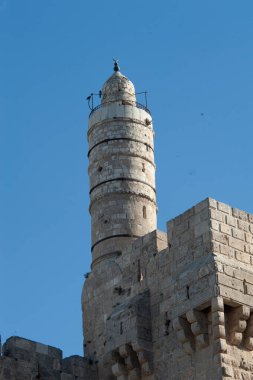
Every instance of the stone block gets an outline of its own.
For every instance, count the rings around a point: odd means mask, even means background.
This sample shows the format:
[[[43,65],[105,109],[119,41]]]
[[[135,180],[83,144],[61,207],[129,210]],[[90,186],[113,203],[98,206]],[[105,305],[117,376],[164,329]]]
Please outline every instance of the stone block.
[[[231,214],[231,209],[229,205],[228,207],[228,205],[221,202],[217,202],[218,204],[218,210],[223,212],[227,214]]]
[[[234,248],[240,251],[244,252],[244,242],[242,241],[229,236],[228,239],[229,245]]]
[[[221,284],[231,288],[237,290],[241,291],[242,293],[244,292],[243,281],[233,278],[224,274],[218,273],[217,276],[217,283],[218,285]]]
[[[246,212],[236,208],[232,208],[232,215],[235,217],[244,221],[248,221],[248,214]]]
[[[227,343],[225,339],[218,339],[214,341],[213,346],[214,352],[215,354],[222,353],[226,353],[227,351]]]
[[[212,208],[216,209],[217,207],[217,201],[214,199],[209,197],[208,200],[210,209],[211,208]]]
[[[231,235],[231,227],[229,225],[221,223],[220,226],[220,232],[226,234]]]
[[[235,252],[235,256],[237,260],[248,264],[250,263],[250,255],[246,253],[241,252],[236,250]]]
[[[221,297],[216,297],[212,299],[211,308],[212,306],[212,312],[220,311],[222,312],[224,311],[224,307],[223,298]]]
[[[213,240],[214,240],[223,244],[227,245],[228,243],[228,238],[227,234],[221,233],[216,231],[212,231],[211,235]]]
[[[213,326],[219,325],[223,325],[225,324],[225,320],[224,313],[223,311],[214,311],[212,314],[212,322]]]
[[[221,338],[222,339],[226,339],[226,336],[225,327],[221,325],[217,325],[213,327],[213,339],[216,340]]]
[[[237,228],[232,228],[232,236],[235,238],[239,239],[243,241],[245,240],[245,234],[243,230],[235,229]]]
[[[249,223],[241,220],[239,219],[238,218],[237,225],[238,223],[238,228],[244,231],[244,232],[248,232],[249,230]]]
[[[225,214],[217,210],[211,209],[210,210],[210,218],[216,220],[220,222],[225,223],[226,217],[225,219]]]

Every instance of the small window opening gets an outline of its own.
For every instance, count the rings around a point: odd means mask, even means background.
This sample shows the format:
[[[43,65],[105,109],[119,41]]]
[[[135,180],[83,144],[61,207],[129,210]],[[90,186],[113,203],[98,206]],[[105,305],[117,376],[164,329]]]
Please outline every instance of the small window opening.
[[[246,281],[244,278],[243,282],[244,294],[247,294],[247,288]]]
[[[141,282],[142,281],[144,277],[141,271],[141,267],[140,258],[138,261],[138,267],[137,272],[138,270],[137,277],[138,282]]]
[[[168,319],[166,319],[165,322],[165,335],[169,335],[171,321]]]
[[[187,284],[186,289],[187,299],[191,298],[190,297],[189,291],[189,287]]]
[[[103,167],[101,166],[98,167],[98,172],[101,172],[103,169]]]
[[[147,206],[143,206],[143,217],[145,220],[147,216],[146,207]]]
[[[148,145],[146,143],[146,149],[148,152],[149,148]]]
[[[145,172],[145,165],[146,164],[142,163],[142,172]]]
[[[123,322],[120,322],[120,335],[124,334],[123,333]]]

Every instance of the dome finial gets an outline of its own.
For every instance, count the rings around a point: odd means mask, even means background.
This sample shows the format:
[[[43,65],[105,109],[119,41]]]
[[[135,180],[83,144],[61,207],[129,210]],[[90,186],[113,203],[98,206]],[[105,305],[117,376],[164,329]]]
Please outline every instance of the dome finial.
[[[114,63],[114,71],[117,72],[121,69],[120,68],[118,64],[119,63],[119,59],[113,59]]]

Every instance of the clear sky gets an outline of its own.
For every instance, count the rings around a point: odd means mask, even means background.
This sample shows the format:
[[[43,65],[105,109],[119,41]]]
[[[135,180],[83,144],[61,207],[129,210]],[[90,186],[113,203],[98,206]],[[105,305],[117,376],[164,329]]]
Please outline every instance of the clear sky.
[[[133,81],[138,91],[148,90],[148,103],[153,115],[155,135],[159,229],[166,230],[166,221],[209,196],[253,213],[252,141],[253,137],[252,93],[253,83],[253,0],[130,0],[126,1],[50,0],[0,0],[0,323],[0,331],[4,340],[10,335],[18,335],[62,348],[65,355],[82,354],[82,339],[80,295],[85,273],[90,269],[90,223],[88,211],[87,143],[86,138],[88,110],[86,98],[90,93],[99,91],[103,83],[112,73],[112,57],[120,58],[121,71]]]

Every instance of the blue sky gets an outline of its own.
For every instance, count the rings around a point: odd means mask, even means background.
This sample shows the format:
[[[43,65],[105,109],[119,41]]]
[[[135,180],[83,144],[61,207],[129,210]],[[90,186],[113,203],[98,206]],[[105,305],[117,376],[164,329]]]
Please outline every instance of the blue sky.
[[[0,256],[0,332],[5,340],[10,335],[18,335],[62,348],[65,355],[82,354],[81,310],[80,297],[84,274],[90,270],[90,223],[88,209],[87,145],[86,138],[88,110],[86,96],[99,90],[104,82],[112,73],[112,57],[120,58],[121,71],[133,81],[138,92],[147,90],[149,107],[152,112],[155,131],[159,228],[165,230],[167,221],[208,196],[253,213],[252,141],[253,35],[253,0],[163,0],[131,0],[127,2],[71,0],[0,0]]]

